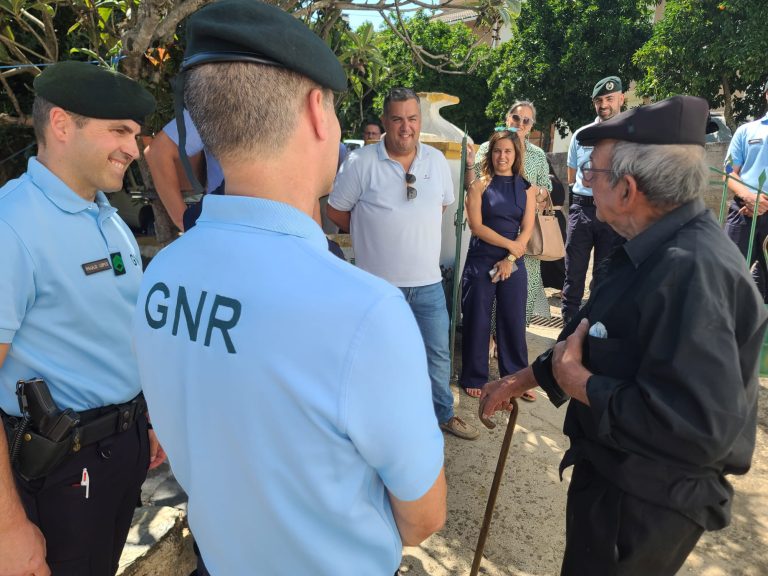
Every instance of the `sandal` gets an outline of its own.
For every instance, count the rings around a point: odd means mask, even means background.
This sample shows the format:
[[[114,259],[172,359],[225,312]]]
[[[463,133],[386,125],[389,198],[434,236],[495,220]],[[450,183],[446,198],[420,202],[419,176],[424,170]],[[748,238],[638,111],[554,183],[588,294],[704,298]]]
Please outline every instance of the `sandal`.
[[[536,401],[536,397],[533,392],[527,391],[522,394],[520,398],[525,401],[530,402],[532,402]]]
[[[479,399],[482,393],[482,388],[478,387],[467,387],[461,386],[462,390],[469,396],[473,398]]]

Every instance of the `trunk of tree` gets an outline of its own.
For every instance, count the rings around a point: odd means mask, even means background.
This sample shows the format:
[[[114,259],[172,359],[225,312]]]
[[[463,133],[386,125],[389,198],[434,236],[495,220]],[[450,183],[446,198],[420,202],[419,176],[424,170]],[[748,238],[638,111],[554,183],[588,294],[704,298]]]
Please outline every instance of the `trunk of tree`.
[[[727,76],[723,75],[721,79],[721,83],[724,100],[724,118],[726,125],[730,128],[732,132],[735,132],[737,125],[733,117],[733,96]]]
[[[551,147],[552,139],[552,135],[554,128],[552,124],[549,124],[547,129],[542,131],[542,143],[541,147],[545,152],[549,152]]]
[[[127,31],[122,37],[123,52],[126,56],[122,63],[124,74],[136,79],[140,78],[143,56],[154,42],[170,43],[179,24],[189,15],[212,0],[143,0],[134,8],[135,14],[131,16],[131,21],[127,27]]]
[[[178,235],[178,230],[171,220],[161,201],[158,197],[151,198],[151,204],[155,219],[155,234],[156,240],[163,248],[171,243]]]
[[[171,243],[178,236],[178,230],[173,223],[155,190],[151,174],[142,152],[137,161],[144,185],[145,194],[150,200],[154,215],[155,231],[156,241],[163,247]]]

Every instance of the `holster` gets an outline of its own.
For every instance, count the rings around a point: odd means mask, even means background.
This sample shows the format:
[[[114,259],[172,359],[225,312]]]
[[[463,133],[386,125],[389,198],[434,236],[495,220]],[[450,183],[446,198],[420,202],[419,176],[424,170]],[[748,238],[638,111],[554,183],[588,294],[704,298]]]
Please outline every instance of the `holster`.
[[[20,446],[17,456],[13,463],[14,470],[27,480],[33,480],[44,477],[61,465],[67,457],[80,451],[83,447],[97,443],[108,437],[130,430],[137,418],[143,418],[147,409],[143,394],[126,403],[90,410],[80,413],[81,422],[65,438],[57,442],[45,437],[29,427],[21,431]],[[7,415],[0,410],[9,448],[19,432],[24,418]]]
[[[69,437],[59,442],[54,442],[28,428],[22,434],[20,441],[21,445],[13,468],[23,477],[28,480],[38,479],[47,475],[62,463],[69,453],[72,447],[72,439]],[[22,419],[3,415],[3,421],[9,446],[15,438]]]

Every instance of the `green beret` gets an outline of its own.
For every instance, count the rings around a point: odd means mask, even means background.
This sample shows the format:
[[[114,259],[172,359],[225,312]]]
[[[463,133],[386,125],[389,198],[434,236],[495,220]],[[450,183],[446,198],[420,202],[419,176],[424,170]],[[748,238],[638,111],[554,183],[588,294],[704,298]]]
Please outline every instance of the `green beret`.
[[[47,68],[35,78],[33,84],[36,95],[67,111],[86,117],[100,119],[129,119],[141,124],[155,109],[155,98],[137,82],[122,74],[89,63],[77,61],[61,61]]]
[[[616,92],[622,92],[622,82],[617,76],[610,76],[600,80],[594,87],[592,95],[593,99],[601,95]]]
[[[307,77],[325,87],[337,91],[346,91],[347,80],[343,69],[336,56],[327,45],[302,22],[280,9],[257,0],[222,0],[205,6],[189,17],[186,31],[187,45],[182,69],[185,70],[204,63],[243,61],[279,66]]]
[[[675,96],[656,103],[631,109],[610,119],[588,127],[579,132],[577,137],[580,145],[591,146],[602,140],[611,139],[644,144],[692,144],[704,146],[709,107],[707,101],[701,98],[690,96]]]

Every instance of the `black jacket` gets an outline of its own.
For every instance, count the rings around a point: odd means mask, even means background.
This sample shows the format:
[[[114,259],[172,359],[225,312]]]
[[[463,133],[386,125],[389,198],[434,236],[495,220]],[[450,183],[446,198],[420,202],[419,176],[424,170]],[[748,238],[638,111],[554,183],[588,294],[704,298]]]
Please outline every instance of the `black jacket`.
[[[567,467],[582,458],[589,460],[602,475],[636,497],[677,510],[708,530],[719,529],[729,524],[732,489],[724,474],[743,474],[749,469],[755,442],[758,381],[757,367],[768,315],[737,247],[727,238],[700,199],[680,206],[616,250],[596,274],[595,288],[587,304],[559,337],[566,338],[584,316],[591,326],[599,321],[607,328],[607,338],[588,336],[583,353],[585,366],[594,374],[587,383],[590,407],[574,400],[569,406],[563,430],[572,441],[560,467]],[[537,358],[532,368],[539,383],[557,406],[568,400],[552,376],[550,351]]]

